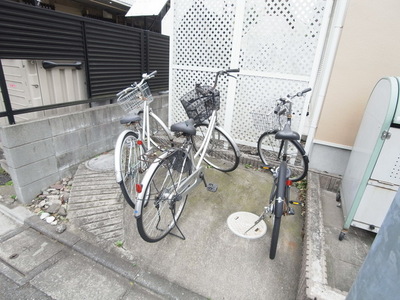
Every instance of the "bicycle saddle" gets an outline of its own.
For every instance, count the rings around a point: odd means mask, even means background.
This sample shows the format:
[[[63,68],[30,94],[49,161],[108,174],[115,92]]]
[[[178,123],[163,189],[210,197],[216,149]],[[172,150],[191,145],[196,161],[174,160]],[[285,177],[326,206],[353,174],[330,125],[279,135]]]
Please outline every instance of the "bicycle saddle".
[[[194,120],[192,119],[190,119],[185,121],[176,123],[171,126],[171,131],[176,132],[181,132],[185,134],[194,135],[195,135],[196,131],[196,129],[194,126]]]
[[[135,122],[141,121],[141,117],[139,115],[135,114],[133,115],[129,115],[124,117],[120,120],[120,124],[127,124]]]
[[[296,132],[292,131],[288,124],[285,124],[284,128],[276,133],[275,136],[276,139],[287,140],[298,140],[300,139],[300,135]]]

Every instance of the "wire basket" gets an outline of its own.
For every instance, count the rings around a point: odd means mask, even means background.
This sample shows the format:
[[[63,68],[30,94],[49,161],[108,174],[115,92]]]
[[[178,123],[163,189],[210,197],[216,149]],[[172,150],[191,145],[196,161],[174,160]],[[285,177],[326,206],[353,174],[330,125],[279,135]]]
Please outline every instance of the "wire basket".
[[[211,116],[213,110],[220,110],[220,95],[219,91],[215,90],[211,90],[211,86],[201,86],[201,89],[206,93],[199,93],[196,89],[191,91],[183,96],[180,100],[189,118],[194,119],[196,125],[197,124],[201,123],[207,119]]]
[[[120,96],[117,100],[119,104],[125,111],[130,112],[134,112],[138,111],[143,108],[144,102],[150,103],[153,101],[153,97],[151,93],[150,89],[147,83],[145,82],[139,87],[135,87],[130,91]]]
[[[283,124],[280,119],[282,116],[280,117],[272,111],[268,113],[251,112],[252,120],[253,118],[253,123],[256,129],[263,132],[276,129],[280,130],[282,126],[281,124]]]

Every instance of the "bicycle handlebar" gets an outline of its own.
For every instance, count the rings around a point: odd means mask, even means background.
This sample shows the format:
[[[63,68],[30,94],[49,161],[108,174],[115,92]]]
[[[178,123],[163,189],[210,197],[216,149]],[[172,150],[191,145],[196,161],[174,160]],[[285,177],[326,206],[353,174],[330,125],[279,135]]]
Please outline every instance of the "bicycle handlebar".
[[[149,74],[145,73],[142,74],[142,80],[138,83],[134,82],[136,83],[130,84],[132,85],[128,87],[121,91],[116,94],[116,96],[121,96],[119,95],[125,94],[130,91],[137,87],[138,87],[142,86],[144,82],[152,78],[157,74],[157,69]]]
[[[240,71],[240,70],[238,67],[237,69],[233,69],[223,70],[218,71],[216,74],[213,87],[210,89],[213,90],[216,88],[218,81],[218,77],[221,75],[227,74],[229,76],[231,76],[235,78],[237,78],[233,76],[228,73],[236,73]]]

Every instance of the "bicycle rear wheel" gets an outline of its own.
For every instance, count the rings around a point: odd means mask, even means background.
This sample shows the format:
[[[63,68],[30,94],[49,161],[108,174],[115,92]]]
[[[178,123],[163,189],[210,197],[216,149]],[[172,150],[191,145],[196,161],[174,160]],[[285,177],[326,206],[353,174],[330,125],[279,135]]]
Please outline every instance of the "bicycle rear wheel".
[[[228,134],[223,132],[223,129],[216,126],[213,131],[211,137],[206,153],[204,160],[211,166],[216,169],[223,172],[228,172],[232,171],[236,169],[239,163],[239,159],[240,153],[236,144],[232,138]],[[192,136],[192,141],[194,146],[195,152],[200,148],[205,137],[208,129],[209,125],[204,123],[195,125],[196,129],[196,135]]]
[[[283,140],[275,140],[275,135],[278,130],[272,130],[263,133],[259,138],[257,146],[259,155],[262,161],[265,165],[269,165],[273,167],[277,167],[282,160],[283,150]],[[298,141],[294,140],[292,141],[288,141],[288,154],[287,161],[288,165],[291,170],[291,176],[289,179],[294,182],[302,180],[307,175],[308,169],[308,165],[309,161],[304,149]]]
[[[179,188],[184,180],[191,174],[191,161],[184,150],[178,149],[171,153],[165,153],[151,165],[144,180],[142,193],[138,197],[141,208],[141,213],[137,220],[138,231],[141,237],[148,242],[157,242],[166,236],[174,227],[183,211],[187,199],[187,195],[183,196],[179,193]]]
[[[115,149],[117,149],[116,154],[118,156],[115,160],[117,174],[117,181],[119,184],[123,195],[128,204],[133,208],[135,208],[135,202],[137,194],[136,191],[136,184],[141,182],[143,173],[147,168],[147,162],[143,159],[143,155],[145,152],[144,146],[137,143],[138,138],[137,134],[131,131],[127,131],[121,139],[118,139]]]

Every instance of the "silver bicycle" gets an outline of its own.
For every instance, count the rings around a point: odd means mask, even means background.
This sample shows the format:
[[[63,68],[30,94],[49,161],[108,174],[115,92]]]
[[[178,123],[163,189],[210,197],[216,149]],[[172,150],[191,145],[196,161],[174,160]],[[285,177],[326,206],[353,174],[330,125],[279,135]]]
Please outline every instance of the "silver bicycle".
[[[216,127],[217,115],[220,105],[219,93],[216,88],[219,75],[229,75],[240,70],[225,70],[217,72],[213,87],[197,85],[193,91],[181,98],[181,102],[190,118],[189,120],[172,125],[171,130],[176,134],[185,138],[182,146],[171,148],[156,159],[149,167],[141,184],[137,186],[138,192],[136,207],[134,214],[137,220],[138,232],[146,242],[157,242],[166,236],[175,226],[179,230],[181,239],[186,239],[177,225],[178,220],[182,213],[188,196],[198,184],[203,182],[209,191],[216,192],[217,186],[211,183],[207,184],[204,175],[203,160],[209,164],[224,161],[230,162],[229,171],[233,170],[238,166],[240,153],[236,144],[232,138]],[[196,127],[202,127],[204,131],[196,131]],[[214,145],[210,146],[212,140]]]
[[[149,74],[143,74],[141,82],[133,84],[117,94],[118,98],[117,101],[126,112],[130,113],[121,119],[120,123],[126,125],[128,129],[121,132],[117,140],[115,148],[115,170],[116,180],[120,187],[126,201],[133,208],[135,208],[136,192],[136,185],[140,184],[144,174],[151,162],[153,158],[158,156],[158,151],[163,151],[171,147],[173,139],[173,135],[165,124],[152,110],[149,106],[153,99],[150,89],[146,81],[156,76],[157,70]]]

